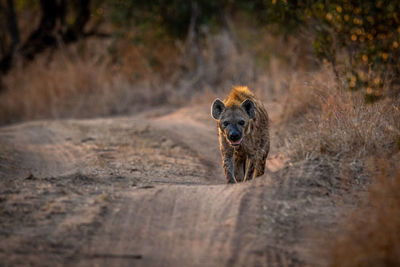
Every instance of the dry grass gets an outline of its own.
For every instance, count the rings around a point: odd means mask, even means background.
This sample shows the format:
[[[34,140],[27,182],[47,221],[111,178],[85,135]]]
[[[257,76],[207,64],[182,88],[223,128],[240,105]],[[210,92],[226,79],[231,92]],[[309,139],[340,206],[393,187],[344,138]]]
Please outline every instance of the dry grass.
[[[16,122],[27,120],[48,118],[83,117],[90,117],[110,115],[132,112],[167,101],[166,95],[167,91],[160,88],[159,84],[143,79],[136,79],[132,74],[120,70],[126,66],[113,65],[109,64],[110,59],[105,46],[95,47],[100,42],[85,42],[57,51],[53,54],[42,54],[32,63],[25,67],[17,67],[3,79],[6,89],[0,95],[0,124]]]
[[[289,151],[293,160],[306,158],[311,154],[325,155],[342,158],[349,157],[358,159],[373,154],[390,154],[399,149],[396,145],[400,136],[400,102],[396,99],[386,99],[373,104],[366,104],[361,94],[338,89],[333,75],[329,70],[325,69],[302,78],[292,83],[286,100],[284,112],[282,116],[283,122],[290,125],[293,136],[288,138]],[[303,81],[308,79],[308,83]]]
[[[335,237],[329,255],[330,266],[400,266],[400,260],[400,168],[396,166],[398,161],[389,162],[384,160],[373,158],[374,166],[377,166],[375,173],[375,180],[371,186],[365,204],[350,215],[345,228],[342,233]]]
[[[104,116],[133,113],[161,105],[180,105],[189,101],[194,97],[201,99],[200,95],[205,91],[214,92],[225,91],[235,84],[254,84],[257,79],[253,58],[246,52],[240,53],[228,33],[223,31],[217,34],[206,34],[206,41],[200,48],[189,43],[153,42],[152,45],[135,44],[126,40],[121,40],[111,45],[112,40],[107,41],[94,39],[82,41],[76,44],[39,55],[35,61],[24,67],[16,67],[7,76],[2,79],[5,89],[0,95],[0,125],[34,119],[76,117],[74,118]],[[114,52],[109,52],[110,46]]]

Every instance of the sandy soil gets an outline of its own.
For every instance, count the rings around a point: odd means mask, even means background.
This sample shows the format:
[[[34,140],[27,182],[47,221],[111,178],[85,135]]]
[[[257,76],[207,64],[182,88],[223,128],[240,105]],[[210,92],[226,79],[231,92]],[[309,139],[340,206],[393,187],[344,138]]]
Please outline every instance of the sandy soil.
[[[335,201],[342,193],[339,179],[333,175],[334,166],[317,164],[311,160],[288,165],[281,154],[273,148],[267,164],[267,174],[253,181],[235,185],[226,185],[221,168],[215,122],[210,118],[208,106],[195,106],[173,111],[165,109],[156,110],[135,116],[88,120],[61,120],[32,122],[0,128],[0,266],[7,266],[258,266],[307,266],[324,265],[323,257],[319,256],[324,233],[335,227],[341,211]]]

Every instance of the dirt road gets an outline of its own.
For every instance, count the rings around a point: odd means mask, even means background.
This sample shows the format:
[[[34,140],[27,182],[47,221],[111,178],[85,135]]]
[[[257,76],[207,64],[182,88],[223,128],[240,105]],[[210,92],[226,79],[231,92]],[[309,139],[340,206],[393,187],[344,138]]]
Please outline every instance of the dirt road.
[[[85,120],[64,120],[32,122],[0,128],[0,266],[7,266],[188,266],[289,266],[324,265],[323,258],[319,255],[324,236],[320,235],[335,226],[340,213],[333,199],[340,194],[340,182],[329,173],[333,166],[322,166],[309,161],[285,166],[278,159],[280,154],[273,149],[268,164],[269,171],[265,176],[243,184],[226,185],[222,172],[215,124],[209,116],[209,106],[195,106],[173,111],[158,110],[131,117]]]

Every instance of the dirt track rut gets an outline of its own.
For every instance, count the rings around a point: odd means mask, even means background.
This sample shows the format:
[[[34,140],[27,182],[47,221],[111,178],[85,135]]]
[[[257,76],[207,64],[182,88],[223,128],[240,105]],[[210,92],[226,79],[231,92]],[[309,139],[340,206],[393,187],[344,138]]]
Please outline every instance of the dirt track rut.
[[[309,233],[333,226],[338,215],[329,197],[332,193],[332,176],[326,185],[312,181],[328,179],[323,175],[310,171],[310,163],[289,167],[244,184],[226,185],[222,174],[215,125],[209,118],[208,107],[199,106],[179,110],[168,114],[155,112],[133,117],[87,120],[41,121],[0,128],[0,175],[2,187],[0,194],[0,222],[4,229],[0,233],[0,262],[11,265],[145,266],[300,266],[321,264],[320,260],[311,256],[319,241],[319,236]]]

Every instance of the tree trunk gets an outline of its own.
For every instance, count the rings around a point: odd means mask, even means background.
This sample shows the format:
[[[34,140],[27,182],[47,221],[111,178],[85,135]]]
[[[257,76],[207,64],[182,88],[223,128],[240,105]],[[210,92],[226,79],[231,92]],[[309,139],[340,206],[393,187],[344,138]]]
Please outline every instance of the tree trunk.
[[[7,0],[7,27],[11,38],[11,42],[10,46],[4,56],[0,61],[0,72],[5,73],[3,72],[9,71],[7,70],[11,68],[11,66],[15,52],[20,41],[20,36],[18,28],[15,9],[13,0]]]
[[[14,5],[14,1],[12,0],[7,0],[8,10],[9,10],[8,15],[8,26],[12,41],[11,46],[11,51],[14,52],[16,48],[20,41],[20,34],[18,28],[15,10]]]
[[[85,36],[84,27],[90,19],[90,0],[77,0],[73,1],[63,0],[40,0],[41,18],[38,28],[32,32],[24,43],[17,49],[19,42],[19,34],[13,0],[7,0],[8,6],[8,16],[9,32],[12,42],[9,51],[0,61],[0,72],[4,74],[8,72],[11,68],[14,54],[19,53],[24,60],[31,61],[39,53],[50,47],[55,47],[60,39],[65,43],[69,43],[74,42]],[[66,22],[67,8],[69,3],[72,3],[76,19],[72,25],[68,26]]]
[[[35,55],[41,52],[46,48],[52,46],[56,45],[56,39],[54,31],[56,25],[57,19],[62,13],[59,8],[58,1],[52,0],[41,0],[40,3],[42,14],[41,20],[38,28],[33,32],[31,34],[25,42],[19,51],[23,58],[30,60],[34,59]]]

